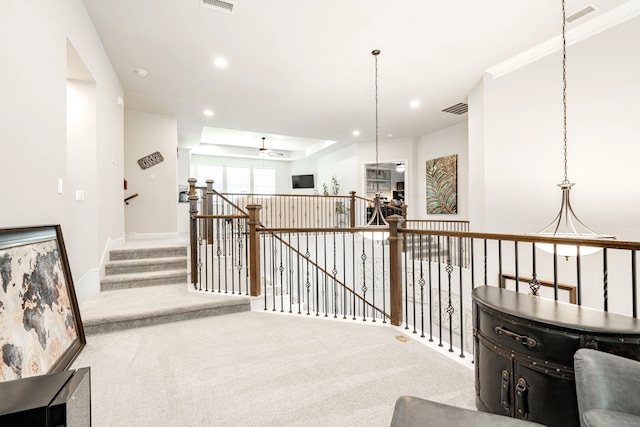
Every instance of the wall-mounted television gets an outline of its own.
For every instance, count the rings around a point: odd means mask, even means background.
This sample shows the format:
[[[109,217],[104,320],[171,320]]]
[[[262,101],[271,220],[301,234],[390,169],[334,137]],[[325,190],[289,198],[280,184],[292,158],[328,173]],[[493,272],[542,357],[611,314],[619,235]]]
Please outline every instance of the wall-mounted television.
[[[314,174],[307,174],[305,175],[292,175],[292,188],[294,189],[315,188],[314,181]]]

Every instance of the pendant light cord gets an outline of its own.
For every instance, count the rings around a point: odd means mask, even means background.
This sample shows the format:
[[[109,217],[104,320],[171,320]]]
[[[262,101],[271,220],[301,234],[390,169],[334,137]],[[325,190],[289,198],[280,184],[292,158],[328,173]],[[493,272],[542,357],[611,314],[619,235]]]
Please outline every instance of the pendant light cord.
[[[564,179],[563,184],[569,184],[568,175],[568,167],[567,136],[567,97],[566,92],[567,88],[566,65],[566,19],[565,0],[562,0],[562,65],[563,87],[563,127],[564,149]]]
[[[379,136],[378,127],[378,56],[381,52],[378,50],[373,50],[371,55],[374,55],[375,61],[375,149],[376,171],[376,193],[379,193],[379,163],[378,156],[379,158],[378,145],[378,140]]]

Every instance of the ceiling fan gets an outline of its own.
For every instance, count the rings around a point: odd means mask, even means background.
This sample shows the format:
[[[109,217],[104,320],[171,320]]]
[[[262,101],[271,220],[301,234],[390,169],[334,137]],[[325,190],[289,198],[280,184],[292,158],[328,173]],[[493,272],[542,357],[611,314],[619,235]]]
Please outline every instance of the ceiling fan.
[[[258,154],[260,158],[267,158],[271,156],[284,156],[284,154],[279,152],[276,152],[270,149],[266,148],[265,147],[265,137],[262,137],[262,147],[258,149]]]

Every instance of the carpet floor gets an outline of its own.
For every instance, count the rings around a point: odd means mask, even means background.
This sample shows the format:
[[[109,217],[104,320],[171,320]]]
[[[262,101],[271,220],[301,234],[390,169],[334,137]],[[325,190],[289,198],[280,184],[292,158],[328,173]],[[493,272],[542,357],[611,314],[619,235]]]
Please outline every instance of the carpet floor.
[[[262,312],[245,312],[221,316],[198,319],[89,336],[87,344],[73,364],[74,368],[90,366],[92,385],[92,418],[94,427],[117,426],[389,426],[396,400],[400,395],[411,395],[468,408],[474,408],[473,370],[414,340],[397,339],[402,334],[391,326],[321,320]]]

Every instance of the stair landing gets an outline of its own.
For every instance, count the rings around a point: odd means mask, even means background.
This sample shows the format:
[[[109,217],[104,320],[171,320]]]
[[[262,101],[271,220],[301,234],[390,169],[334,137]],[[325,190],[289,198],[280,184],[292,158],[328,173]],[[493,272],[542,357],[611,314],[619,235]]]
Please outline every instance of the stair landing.
[[[188,285],[178,284],[108,291],[98,293],[81,305],[80,309],[84,330],[87,335],[185,320],[233,313],[250,310],[250,298],[212,293],[208,294],[188,290]]]

